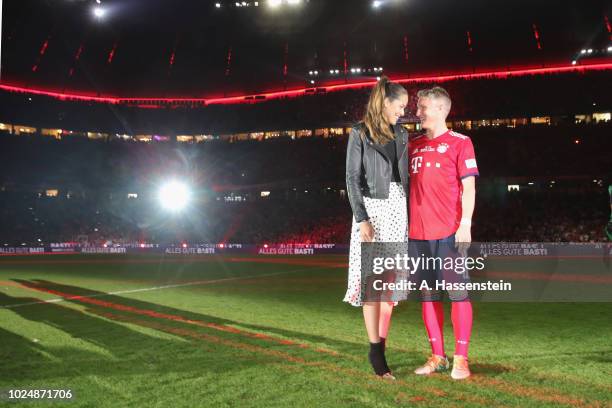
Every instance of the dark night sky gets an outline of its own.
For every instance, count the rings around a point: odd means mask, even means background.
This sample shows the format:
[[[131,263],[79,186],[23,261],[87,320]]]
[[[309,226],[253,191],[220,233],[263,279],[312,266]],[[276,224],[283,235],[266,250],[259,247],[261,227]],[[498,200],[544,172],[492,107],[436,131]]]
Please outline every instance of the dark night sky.
[[[517,66],[570,61],[575,52],[587,46],[607,47],[609,40],[604,23],[605,14],[612,19],[612,3],[598,0],[578,1],[388,0],[385,6],[375,11],[367,0],[313,0],[295,9],[285,8],[273,11],[263,4],[258,8],[236,8],[226,3],[222,9],[216,9],[211,0],[110,0],[101,2],[109,11],[103,21],[96,21],[91,13],[94,0],[4,0],[2,42],[2,82],[57,90],[88,91],[119,95],[196,96],[238,92],[250,93],[283,88],[284,46],[288,43],[288,87],[301,86],[309,69],[342,69],[344,44],[348,49],[349,66],[384,66],[387,73],[398,74],[447,72],[475,68]],[[533,22],[539,27],[543,49],[537,50],[532,28]],[[232,46],[231,76],[224,77],[227,51]],[[48,47],[35,72],[31,68],[38,62],[41,46],[50,35]],[[408,37],[409,61],[405,63],[403,55],[403,37]],[[471,31],[474,52],[467,52],[466,30]],[[109,52],[116,42],[117,48],[112,65],[106,62]],[[168,61],[175,48],[175,63],[170,73]],[[84,47],[79,61],[75,62],[74,57],[82,43]],[[74,75],[67,75],[74,66]]]

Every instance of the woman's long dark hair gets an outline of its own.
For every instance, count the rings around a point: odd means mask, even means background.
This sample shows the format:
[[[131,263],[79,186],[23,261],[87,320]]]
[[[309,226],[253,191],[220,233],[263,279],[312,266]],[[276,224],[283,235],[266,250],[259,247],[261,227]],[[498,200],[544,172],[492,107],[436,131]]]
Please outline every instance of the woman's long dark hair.
[[[385,98],[394,101],[407,94],[406,89],[402,86],[389,80],[387,76],[383,76],[374,87],[371,93],[363,120],[363,122],[367,128],[370,136],[375,143],[384,144],[394,139],[395,135],[391,128],[389,123],[383,113]]]

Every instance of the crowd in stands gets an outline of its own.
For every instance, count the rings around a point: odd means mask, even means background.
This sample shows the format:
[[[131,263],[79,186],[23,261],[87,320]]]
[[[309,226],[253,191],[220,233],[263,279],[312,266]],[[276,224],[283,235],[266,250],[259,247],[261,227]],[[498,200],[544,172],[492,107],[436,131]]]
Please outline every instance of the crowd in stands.
[[[137,244],[141,242],[165,244],[196,243],[241,243],[245,244],[302,243],[327,243],[346,244],[349,240],[352,215],[348,201],[342,191],[321,189],[299,194],[273,197],[275,193],[266,198],[249,195],[239,202],[227,202],[220,196],[198,197],[194,203],[182,213],[172,214],[163,210],[153,196],[135,199],[94,195],[63,197],[40,197],[23,193],[0,192],[0,243],[6,246],[39,245],[54,242],[76,242],[92,246]],[[605,186],[583,180],[569,182],[586,187],[579,190],[572,188],[543,187],[533,190],[493,194],[485,189],[478,196],[472,235],[474,241],[489,242],[598,242],[605,241],[604,229],[609,217],[609,202]]]
[[[589,189],[583,188],[571,191],[546,191],[537,193],[529,192],[509,192],[504,200],[500,200],[493,205],[486,201],[479,200],[476,211],[473,235],[475,240],[490,242],[500,241],[533,242],[606,242],[604,228],[610,216],[609,198],[605,187]],[[587,180],[578,185],[588,186]]]
[[[336,185],[343,184],[347,135],[327,138],[309,137],[294,140],[284,137],[262,141],[245,141],[234,143],[219,141],[198,144],[140,143],[117,141],[109,143],[84,139],[57,141],[49,137],[3,135],[0,139],[0,150],[4,153],[0,164],[0,182],[37,188],[56,188],[63,185],[68,189],[142,190],[170,175],[184,177],[193,183],[217,189],[226,189],[232,186],[273,185],[295,188],[299,183],[328,182]],[[610,160],[612,123],[594,125],[523,126],[515,128],[495,127],[459,131],[472,137],[482,177],[510,178],[519,176],[528,177],[591,176],[595,178],[604,178],[610,175]]]

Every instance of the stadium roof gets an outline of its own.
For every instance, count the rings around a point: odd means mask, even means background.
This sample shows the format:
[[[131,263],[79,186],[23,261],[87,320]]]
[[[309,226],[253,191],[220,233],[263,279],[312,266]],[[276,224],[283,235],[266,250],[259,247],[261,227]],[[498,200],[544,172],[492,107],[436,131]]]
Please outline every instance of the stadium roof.
[[[265,0],[249,7],[236,7],[236,2],[221,1],[153,0],[73,0],[4,2],[1,83],[24,87],[127,97],[135,95],[159,97],[180,95],[186,98],[198,98],[205,94],[221,97],[231,94],[249,95],[275,90],[303,88],[326,82],[344,83],[345,60],[349,82],[371,81],[379,72],[367,74],[372,78],[350,72],[351,68],[385,67],[383,72],[397,77],[434,76],[442,72],[486,71],[494,67],[511,67],[570,63],[583,48],[607,49],[611,39],[605,19],[612,16],[612,6],[606,1],[530,1],[494,2],[482,0],[464,1],[384,0],[377,9],[369,0],[302,0],[298,6],[270,8]],[[105,9],[103,18],[92,15],[93,6]]]

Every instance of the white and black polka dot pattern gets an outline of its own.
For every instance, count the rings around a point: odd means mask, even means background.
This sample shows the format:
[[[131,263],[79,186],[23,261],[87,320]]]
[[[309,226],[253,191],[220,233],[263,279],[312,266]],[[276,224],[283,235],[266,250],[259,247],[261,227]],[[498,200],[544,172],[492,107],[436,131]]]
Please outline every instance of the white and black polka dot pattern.
[[[375,234],[373,239],[378,242],[408,242],[408,232],[407,199],[401,183],[390,183],[389,199],[375,199],[364,197],[365,206]],[[348,288],[343,301],[355,306],[362,306],[361,281],[361,242],[359,225],[353,217],[351,232],[348,281]]]

